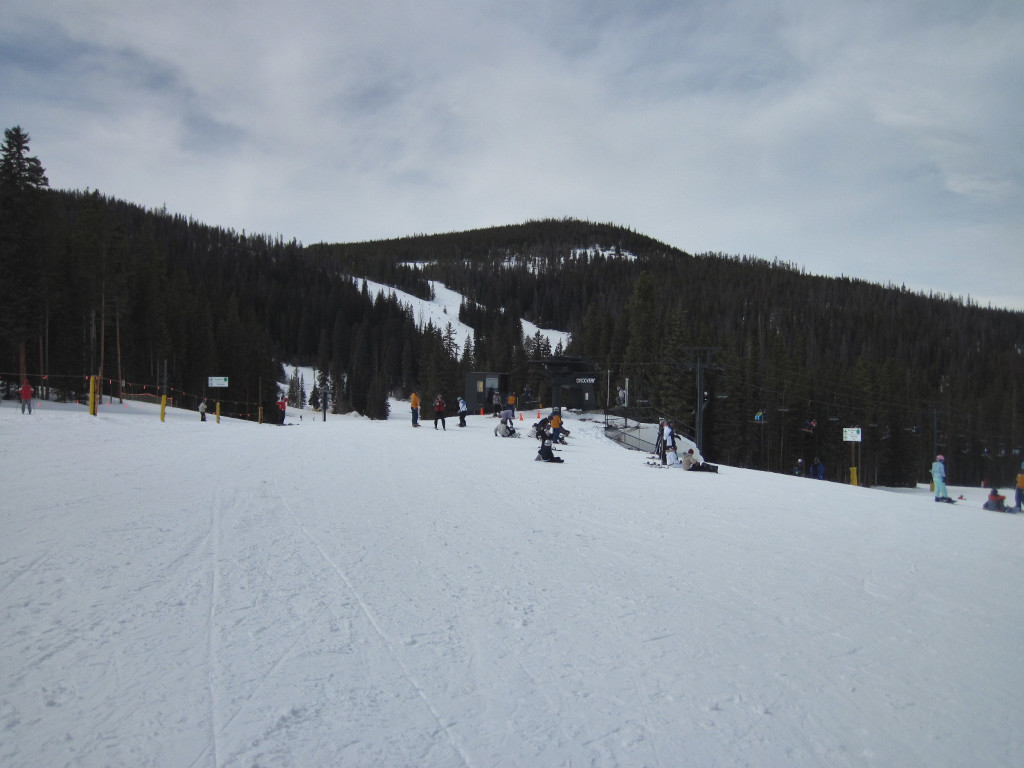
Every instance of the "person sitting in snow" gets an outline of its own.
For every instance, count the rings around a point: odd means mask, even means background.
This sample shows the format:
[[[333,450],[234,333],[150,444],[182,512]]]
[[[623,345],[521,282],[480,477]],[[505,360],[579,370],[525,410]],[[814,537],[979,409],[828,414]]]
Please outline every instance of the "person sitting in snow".
[[[701,471],[717,473],[718,469],[716,465],[709,464],[701,461],[699,457],[691,447],[682,457],[682,468],[691,471]]]
[[[990,492],[986,501],[983,505],[983,509],[991,511],[1006,512],[1007,508],[1005,505],[1005,496],[1000,494],[999,493],[997,488],[993,487]]]
[[[544,417],[532,426],[530,436],[535,437],[542,442],[550,436],[548,434],[550,421],[548,417]]]
[[[546,438],[542,443],[535,460],[551,463],[564,463],[562,458],[554,455],[551,440]]]

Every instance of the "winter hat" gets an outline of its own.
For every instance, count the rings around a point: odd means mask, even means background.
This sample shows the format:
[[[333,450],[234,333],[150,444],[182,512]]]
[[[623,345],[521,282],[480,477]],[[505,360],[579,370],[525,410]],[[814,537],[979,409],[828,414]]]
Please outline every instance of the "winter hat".
[[[936,456],[936,460],[940,461],[944,461],[945,459],[944,455],[940,455],[942,454]]]

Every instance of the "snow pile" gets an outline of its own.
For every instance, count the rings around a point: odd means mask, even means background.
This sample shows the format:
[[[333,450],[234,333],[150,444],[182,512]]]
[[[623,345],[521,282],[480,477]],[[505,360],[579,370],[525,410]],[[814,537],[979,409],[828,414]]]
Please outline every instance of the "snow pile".
[[[535,462],[536,441],[493,437],[494,419],[471,415],[468,428],[410,427],[407,403],[395,403],[389,422],[289,411],[288,426],[274,428],[171,410],[163,424],[152,405],[106,405],[95,419],[79,408],[43,404],[29,417],[5,401],[0,408],[0,459],[4,468],[0,562],[0,764],[7,766],[829,766],[1019,766],[1024,760],[1016,703],[1023,688],[1022,516],[983,512],[978,488],[958,505],[934,504],[927,491],[892,493],[722,467],[719,475],[655,468],[603,438],[599,424],[571,417],[561,466]]]

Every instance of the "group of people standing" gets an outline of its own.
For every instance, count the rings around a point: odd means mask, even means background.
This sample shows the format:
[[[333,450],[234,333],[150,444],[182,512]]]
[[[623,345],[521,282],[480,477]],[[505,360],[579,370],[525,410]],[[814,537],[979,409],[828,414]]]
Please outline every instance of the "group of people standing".
[[[445,413],[447,405],[442,395],[438,393],[433,400],[434,420],[434,427],[436,431],[439,421],[442,430],[446,431]],[[410,398],[412,427],[420,427],[420,399],[418,391],[414,389]],[[458,405],[459,427],[466,427],[466,417],[468,413],[468,406],[460,395],[457,399]]]

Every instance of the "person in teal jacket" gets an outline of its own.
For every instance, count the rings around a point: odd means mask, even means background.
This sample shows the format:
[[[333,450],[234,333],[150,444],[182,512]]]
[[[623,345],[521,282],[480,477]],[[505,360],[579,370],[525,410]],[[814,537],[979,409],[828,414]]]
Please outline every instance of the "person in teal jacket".
[[[946,477],[946,469],[944,463],[944,456],[940,454],[936,458],[932,466],[931,470],[935,496],[935,501],[953,502],[949,496],[945,483]]]

